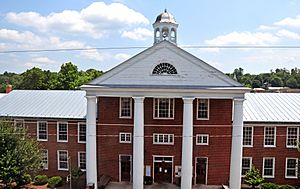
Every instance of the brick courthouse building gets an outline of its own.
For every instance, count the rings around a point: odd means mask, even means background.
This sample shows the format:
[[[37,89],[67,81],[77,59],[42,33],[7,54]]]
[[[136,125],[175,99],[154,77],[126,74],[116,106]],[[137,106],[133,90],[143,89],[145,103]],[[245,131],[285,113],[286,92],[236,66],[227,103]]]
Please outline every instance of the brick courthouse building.
[[[68,176],[69,163],[86,170],[87,182],[95,184],[101,175],[110,175],[113,181],[132,181],[134,189],[143,189],[143,176],[151,176],[154,182],[165,182],[174,183],[181,179],[181,189],[191,188],[192,184],[201,184],[214,185],[229,184],[232,189],[240,189],[241,177],[253,164],[261,170],[264,176],[272,182],[296,184],[297,171],[296,162],[298,155],[294,146],[299,137],[300,111],[299,113],[300,95],[293,96],[295,103],[291,103],[281,112],[278,101],[270,100],[268,94],[264,97],[259,94],[247,94],[244,118],[244,133],[243,129],[243,105],[245,94],[249,90],[203,61],[176,46],[178,25],[171,14],[166,11],[158,16],[154,24],[154,45],[112,69],[93,81],[81,87],[85,91],[13,91],[0,100],[0,117],[9,116],[15,119],[16,124],[25,124],[31,134],[36,136],[45,149],[45,174]],[[263,119],[273,113],[266,111],[280,109],[276,113],[292,115],[292,117],[284,116],[278,119]],[[279,101],[285,102],[289,99],[288,95]],[[71,156],[71,162],[67,159]]]

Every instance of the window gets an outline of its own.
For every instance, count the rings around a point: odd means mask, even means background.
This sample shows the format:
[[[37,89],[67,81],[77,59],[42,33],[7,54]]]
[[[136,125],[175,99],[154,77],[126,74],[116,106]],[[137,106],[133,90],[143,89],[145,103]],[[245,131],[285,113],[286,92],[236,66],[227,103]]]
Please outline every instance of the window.
[[[243,146],[246,147],[252,147],[253,145],[253,127],[243,127]]]
[[[82,170],[86,170],[86,153],[84,152],[78,152],[78,167]]]
[[[273,157],[266,157],[268,158],[263,158],[263,177],[268,178],[274,178],[275,170],[275,158]]]
[[[24,125],[25,127],[24,123],[24,120],[22,119],[15,119],[14,122],[15,128],[25,128]]]
[[[181,177],[181,166],[175,166],[175,177]]]
[[[172,65],[168,63],[162,63],[158,64],[153,70],[152,73],[154,75],[173,75],[177,74],[177,72],[176,68]]]
[[[174,99],[166,98],[154,98],[154,118],[170,119],[174,118]]]
[[[153,144],[174,144],[174,134],[153,134]]]
[[[58,123],[57,136],[58,137],[57,140],[59,142],[68,142],[68,123],[64,122],[60,122]]]
[[[122,143],[131,143],[131,133],[120,133],[119,136],[119,142]]]
[[[68,151],[62,150],[58,150],[58,170],[68,170]]]
[[[38,121],[37,124],[37,140],[40,141],[47,141],[48,139],[48,123],[45,121]]]
[[[299,131],[298,127],[287,127],[287,133],[286,146],[289,148],[295,148],[297,147],[297,143],[299,139]]]
[[[298,162],[298,158],[286,158],[286,164],[285,177],[288,178],[296,178],[297,180],[298,176],[297,174],[298,172],[297,168]]]
[[[247,172],[251,169],[252,163],[252,158],[250,157],[243,157],[242,160],[242,176],[245,176]]]
[[[276,145],[276,128],[274,127],[265,127],[264,130],[264,146],[267,147],[275,147]]]
[[[78,123],[78,143],[85,143],[86,141],[86,123]]]
[[[196,137],[196,145],[208,145],[209,141],[209,135],[207,134],[197,134]]]
[[[42,153],[42,162],[43,166],[41,167],[45,170],[48,170],[48,150],[42,150],[41,155]]]
[[[127,98],[121,97],[120,100],[120,118],[131,118],[132,106],[132,98]]]
[[[205,120],[209,119],[209,100],[207,99],[197,99],[197,119],[201,120]]]

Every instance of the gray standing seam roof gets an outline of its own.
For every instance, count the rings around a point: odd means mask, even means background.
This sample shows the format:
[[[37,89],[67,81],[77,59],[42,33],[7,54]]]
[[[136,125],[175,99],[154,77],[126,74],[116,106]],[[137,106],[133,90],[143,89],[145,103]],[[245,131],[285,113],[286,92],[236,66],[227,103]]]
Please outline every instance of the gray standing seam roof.
[[[62,91],[54,90],[14,90],[7,95],[1,98],[0,99],[0,116],[2,117],[6,116],[13,117],[24,117],[51,118],[55,118],[84,119],[86,115],[86,104],[85,91],[72,91],[60,90]]]
[[[287,122],[294,123],[300,123],[300,93],[245,93],[244,112],[244,116],[243,118],[244,122],[264,122],[283,123]]]

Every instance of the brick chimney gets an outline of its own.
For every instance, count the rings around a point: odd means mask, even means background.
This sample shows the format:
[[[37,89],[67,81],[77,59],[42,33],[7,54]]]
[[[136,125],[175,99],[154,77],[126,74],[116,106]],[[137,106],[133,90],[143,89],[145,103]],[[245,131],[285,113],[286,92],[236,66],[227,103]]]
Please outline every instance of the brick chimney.
[[[6,93],[9,93],[13,90],[12,85],[8,84],[6,87]]]

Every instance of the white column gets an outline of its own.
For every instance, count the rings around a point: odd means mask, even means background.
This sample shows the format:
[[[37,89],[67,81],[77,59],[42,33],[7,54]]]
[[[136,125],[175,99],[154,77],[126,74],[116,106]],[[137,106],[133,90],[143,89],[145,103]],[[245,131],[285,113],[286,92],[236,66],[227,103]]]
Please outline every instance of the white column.
[[[232,138],[231,155],[230,172],[230,176],[229,185],[230,189],[240,189],[241,187],[241,176],[242,158],[242,154],[243,146],[242,148],[243,122],[243,103],[244,99],[234,99],[234,107],[232,131]]]
[[[143,189],[144,187],[143,183],[144,177],[144,97],[133,97],[134,101],[134,121],[133,142],[133,189]]]
[[[95,188],[97,188],[97,159],[96,138],[96,120],[97,106],[96,97],[94,96],[86,96],[87,100],[87,107],[86,126],[87,130],[86,145],[86,168],[87,184],[94,184]]]
[[[192,187],[192,172],[193,152],[193,102],[194,98],[183,98],[184,103],[183,112],[183,131],[182,138],[183,136],[182,143],[182,161],[181,168],[182,166],[181,173],[181,189],[191,189]]]

